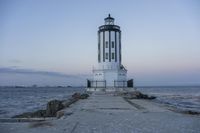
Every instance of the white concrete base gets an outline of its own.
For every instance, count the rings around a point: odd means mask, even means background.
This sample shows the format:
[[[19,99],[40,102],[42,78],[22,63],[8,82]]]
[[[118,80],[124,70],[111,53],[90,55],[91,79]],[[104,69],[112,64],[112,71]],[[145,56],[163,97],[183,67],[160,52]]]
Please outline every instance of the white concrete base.
[[[93,81],[98,81],[96,82],[91,82],[91,86],[98,87],[106,86],[106,87],[110,86],[114,87],[115,86],[127,86],[127,79],[126,74],[127,76],[127,70],[123,69],[95,69],[97,70],[93,70]],[[106,81],[105,83],[100,81]],[[116,81],[122,81],[120,82],[114,82]],[[123,82],[124,81],[126,82]]]
[[[91,92],[100,92],[98,91],[103,92],[116,92],[123,91],[121,92],[126,91],[127,92],[128,90],[128,92],[137,90],[134,88],[127,88],[129,87],[123,88],[118,88],[110,87],[108,88],[86,88],[86,91]]]

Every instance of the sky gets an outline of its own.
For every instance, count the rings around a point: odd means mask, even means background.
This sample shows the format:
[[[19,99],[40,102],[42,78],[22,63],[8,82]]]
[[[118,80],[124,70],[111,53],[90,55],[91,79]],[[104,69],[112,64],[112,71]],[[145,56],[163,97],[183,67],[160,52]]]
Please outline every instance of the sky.
[[[92,74],[92,68],[97,65],[97,35],[98,27],[104,24],[104,19],[110,13],[115,19],[115,23],[121,27],[122,33],[122,64],[128,69],[128,78],[134,78],[135,84],[139,86],[147,85],[200,85],[200,1],[198,0],[110,0],[16,0],[0,0],[0,85],[30,85],[34,84],[41,85],[73,85],[77,86],[86,84],[86,78],[90,78]]]

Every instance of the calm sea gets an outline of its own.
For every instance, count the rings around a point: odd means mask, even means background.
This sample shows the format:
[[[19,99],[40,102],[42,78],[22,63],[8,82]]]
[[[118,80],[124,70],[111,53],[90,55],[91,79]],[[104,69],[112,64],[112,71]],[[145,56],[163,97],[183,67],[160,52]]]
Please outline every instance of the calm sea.
[[[175,87],[140,87],[137,89],[141,91],[141,92],[149,94],[157,97],[155,101],[172,106],[174,106],[181,109],[187,109],[196,111],[200,111],[200,86],[177,86]]]
[[[46,103],[50,100],[57,99],[61,100],[70,97],[73,93],[78,92],[82,92],[85,90],[82,88],[71,88],[47,87],[40,87],[36,88],[32,87],[23,88],[1,87],[0,90],[0,118],[7,117],[11,117],[17,114],[19,114],[25,112],[32,111],[40,109],[44,109],[46,107]],[[172,106],[177,106],[175,107],[194,110],[200,111],[200,87],[138,87],[137,89],[145,93],[156,96],[157,98],[155,101]]]

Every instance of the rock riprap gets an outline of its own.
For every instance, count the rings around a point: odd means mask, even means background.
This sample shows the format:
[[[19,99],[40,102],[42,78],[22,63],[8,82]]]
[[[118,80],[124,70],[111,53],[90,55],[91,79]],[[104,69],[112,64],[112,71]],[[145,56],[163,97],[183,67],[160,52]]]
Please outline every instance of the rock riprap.
[[[149,99],[149,100],[157,98],[154,96],[149,96],[140,92],[141,91],[134,91],[132,92],[126,92],[122,94],[124,98],[131,99]]]
[[[46,113],[46,116],[50,116],[49,117],[57,115],[56,114],[56,112],[64,108],[64,104],[63,106],[62,101],[58,100],[53,100],[47,103]]]
[[[82,93],[84,94],[78,93],[74,93],[69,99],[65,100],[52,100],[47,103],[47,105],[46,110],[38,110],[34,112],[27,112],[17,115],[16,115],[11,118],[32,118],[49,117],[54,117],[58,116],[57,112],[58,112],[63,109],[68,107],[72,104],[76,102],[81,99],[86,99],[90,96],[86,93]],[[61,114],[59,114],[59,117],[60,117]]]

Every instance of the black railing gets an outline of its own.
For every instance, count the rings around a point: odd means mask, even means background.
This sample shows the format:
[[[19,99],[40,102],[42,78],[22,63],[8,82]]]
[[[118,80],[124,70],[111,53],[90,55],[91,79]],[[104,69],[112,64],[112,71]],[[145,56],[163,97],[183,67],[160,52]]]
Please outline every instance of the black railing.
[[[114,87],[127,87],[127,83],[126,85],[127,81],[118,81],[114,80]]]
[[[93,80],[87,80],[87,86],[88,88],[92,87],[99,88],[106,88],[106,80],[101,81]]]
[[[127,81],[127,87],[133,87],[134,85],[134,81],[135,80],[131,79]]]
[[[99,81],[97,80],[87,80],[87,87],[90,88],[92,87],[97,88],[106,88],[106,80]],[[132,88],[134,85],[133,79],[128,80],[126,81],[127,80],[122,81],[114,80],[114,84],[113,87],[120,88],[121,87],[125,87]]]

